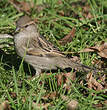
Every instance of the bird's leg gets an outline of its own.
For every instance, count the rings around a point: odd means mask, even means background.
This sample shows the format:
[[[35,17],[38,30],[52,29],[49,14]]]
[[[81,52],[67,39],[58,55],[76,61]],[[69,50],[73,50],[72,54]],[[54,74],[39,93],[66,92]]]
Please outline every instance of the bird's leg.
[[[42,71],[41,69],[37,68],[36,69],[36,74],[30,79],[33,81],[38,77],[39,77]]]
[[[36,68],[36,76],[39,76],[41,74],[42,70],[38,68]]]

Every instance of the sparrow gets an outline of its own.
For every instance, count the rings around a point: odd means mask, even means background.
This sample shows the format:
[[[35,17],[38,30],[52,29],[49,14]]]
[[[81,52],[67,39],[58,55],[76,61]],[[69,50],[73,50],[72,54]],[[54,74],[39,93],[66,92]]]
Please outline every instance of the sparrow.
[[[25,15],[25,16],[20,17],[16,23],[17,26],[16,31],[17,32],[14,36],[14,40],[15,48],[17,53],[20,57],[24,58],[25,62],[29,63],[36,71],[36,75],[39,75],[42,71],[47,70],[55,70],[59,68],[63,69],[70,68],[76,69],[84,72],[88,72],[91,71],[96,72],[100,71],[98,69],[86,66],[80,63],[78,63],[72,60],[72,58],[68,58],[67,55],[66,55],[60,51],[54,45],[48,41],[42,36],[39,33],[37,28],[37,24],[35,24],[29,16]]]

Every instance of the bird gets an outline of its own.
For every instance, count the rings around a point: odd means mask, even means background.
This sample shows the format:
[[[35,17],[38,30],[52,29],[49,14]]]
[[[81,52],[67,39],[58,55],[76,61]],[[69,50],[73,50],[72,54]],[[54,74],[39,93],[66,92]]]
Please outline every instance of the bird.
[[[16,32],[14,36],[14,41],[16,53],[21,57],[24,58],[25,62],[29,63],[36,71],[36,75],[40,75],[44,70],[57,70],[58,68],[65,69],[67,68],[76,69],[80,71],[87,72],[91,71],[96,72],[100,71],[99,70],[99,69],[94,68],[84,65],[80,63],[75,62],[75,61],[71,59],[73,58],[69,58],[50,42],[48,40],[47,41],[43,35],[42,37],[38,31],[37,24],[28,16],[26,15],[19,18],[16,23]]]

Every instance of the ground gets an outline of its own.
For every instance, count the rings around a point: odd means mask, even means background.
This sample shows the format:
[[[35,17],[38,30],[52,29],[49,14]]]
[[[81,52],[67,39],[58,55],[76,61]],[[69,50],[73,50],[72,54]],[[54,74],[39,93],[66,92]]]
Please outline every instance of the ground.
[[[65,110],[69,108],[72,109],[72,106],[70,107],[68,106],[75,104],[77,110],[101,110],[99,109],[106,110],[107,108],[107,93],[106,95],[107,87],[107,83],[106,72],[104,73],[101,72],[94,75],[90,72],[91,73],[85,73],[74,70],[69,71],[69,72],[65,70],[63,71],[59,69],[53,72],[51,70],[47,73],[45,72],[40,76],[33,78],[35,72],[32,67],[23,61],[16,53],[14,46],[13,38],[9,38],[7,39],[1,39],[0,42],[0,108],[14,110],[36,110],[34,109],[40,110],[44,109],[49,110]],[[27,14],[37,23],[40,34],[44,36],[47,40],[51,42],[61,51],[70,54],[67,56],[72,57],[85,65],[97,68],[102,68],[107,67],[107,60],[105,56],[101,56],[98,51],[88,52],[79,52],[87,48],[93,47],[103,44],[107,42],[107,5],[106,7],[107,1],[105,0],[81,0],[47,0],[43,2],[42,0],[36,1],[38,0],[32,0],[32,2],[27,2],[28,0],[16,0],[20,2],[17,2],[14,0],[0,0],[0,34],[8,34],[13,36],[15,32],[16,27],[15,23],[21,15]],[[103,51],[106,53],[107,51]]]

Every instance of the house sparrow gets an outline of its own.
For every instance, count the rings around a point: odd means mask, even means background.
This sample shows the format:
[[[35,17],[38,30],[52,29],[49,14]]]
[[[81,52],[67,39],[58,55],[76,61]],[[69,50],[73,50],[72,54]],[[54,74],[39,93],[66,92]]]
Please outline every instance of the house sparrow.
[[[91,71],[95,72],[99,71],[98,70],[78,63],[73,61],[71,58],[67,58],[67,56],[60,52],[54,45],[47,41],[44,37],[40,36],[39,32],[37,30],[37,25],[27,16],[23,16],[16,22],[18,31],[20,28],[20,31],[14,35],[14,39],[16,51],[18,55],[22,57],[28,63],[33,66],[33,67],[36,71],[36,74],[39,75],[42,71],[43,70],[50,70],[60,68],[64,69],[67,68],[71,68],[87,72]]]

